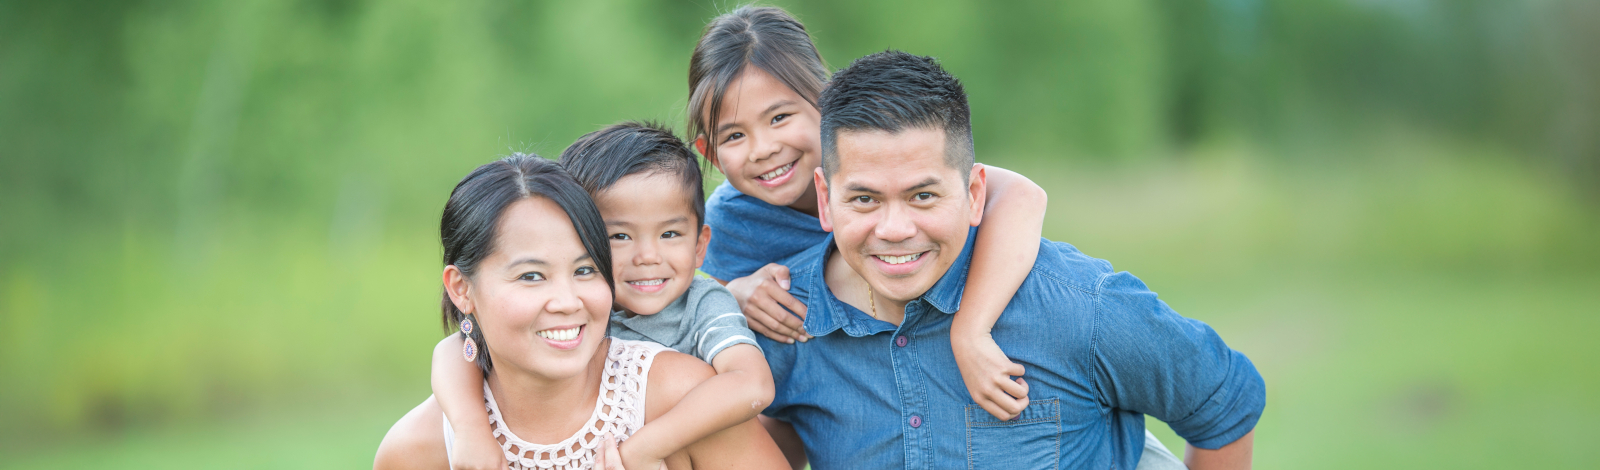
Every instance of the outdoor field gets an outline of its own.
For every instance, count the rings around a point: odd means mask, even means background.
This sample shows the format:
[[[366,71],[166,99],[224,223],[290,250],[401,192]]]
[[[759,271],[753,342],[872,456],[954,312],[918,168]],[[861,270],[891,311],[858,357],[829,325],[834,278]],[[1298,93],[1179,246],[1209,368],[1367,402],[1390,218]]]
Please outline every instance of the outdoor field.
[[[1255,436],[1255,468],[1600,468],[1593,424],[1600,415],[1600,213],[1600,5],[1583,1],[1107,1],[996,4],[957,1],[775,2],[803,20],[832,69],[887,47],[937,57],[968,86],[979,162],[1019,171],[1051,195],[1045,234],[1140,277],[1178,312],[1208,323],[1256,364],[1268,385],[1268,404]],[[622,120],[651,119],[684,130],[688,57],[706,21],[739,5],[706,1],[122,1],[0,1],[0,469],[153,468],[366,469],[388,426],[429,395],[429,356],[441,335],[439,213],[453,185],[473,167],[517,150],[553,157],[580,135]],[[1179,456],[1184,443],[1157,420],[1148,423]]]

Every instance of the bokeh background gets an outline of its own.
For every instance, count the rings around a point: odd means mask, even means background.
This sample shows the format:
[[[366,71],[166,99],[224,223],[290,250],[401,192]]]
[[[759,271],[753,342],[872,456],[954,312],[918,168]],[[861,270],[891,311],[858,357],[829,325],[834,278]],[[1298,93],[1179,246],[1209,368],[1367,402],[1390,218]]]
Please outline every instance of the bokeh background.
[[[804,20],[831,67],[889,47],[940,57],[969,87],[980,161],[1025,172],[1052,194],[1046,233],[1140,276],[1180,312],[1208,322],[1260,367],[1270,390],[1254,453],[1258,468],[1594,468],[1600,465],[1600,340],[1600,3],[1584,0],[1112,0],[1004,2],[776,1]],[[553,156],[581,134],[624,119],[657,119],[683,128],[688,56],[706,20],[737,5],[718,1],[327,0],[149,1],[0,1],[0,468],[363,468],[392,422],[429,394],[427,357],[439,336],[437,217],[452,185],[473,167],[516,150]],[[1167,446],[1181,452],[1183,442],[1152,420]]]

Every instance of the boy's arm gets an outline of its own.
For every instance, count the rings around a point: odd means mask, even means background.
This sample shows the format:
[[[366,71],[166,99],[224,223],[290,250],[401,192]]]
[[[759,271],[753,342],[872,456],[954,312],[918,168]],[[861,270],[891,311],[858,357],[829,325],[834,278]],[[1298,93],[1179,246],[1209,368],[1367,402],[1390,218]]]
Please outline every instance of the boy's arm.
[[[773,395],[773,380],[766,361],[759,349],[751,344],[738,344],[726,348],[714,356],[712,363],[718,374],[705,380],[691,390],[670,410],[643,427],[629,438],[623,447],[623,459],[626,468],[654,469],[668,456],[703,438],[752,419],[771,402]]]
[[[477,469],[502,470],[508,468],[502,449],[494,437],[484,405],[482,388],[484,379],[482,372],[475,364],[465,361],[462,355],[464,340],[459,333],[446,336],[435,348],[432,363],[431,383],[435,398],[456,435],[454,453],[451,457],[452,468],[456,470]]]
[[[1024,375],[1024,367],[1009,360],[990,335],[991,329],[1030,272],[1037,257],[1048,195],[1042,189],[1021,174],[987,165],[987,194],[982,223],[978,230],[971,262],[971,272],[951,328],[951,342],[958,367],[974,402],[999,419],[1006,420],[1017,416],[1028,404],[1026,382],[1011,377]]]

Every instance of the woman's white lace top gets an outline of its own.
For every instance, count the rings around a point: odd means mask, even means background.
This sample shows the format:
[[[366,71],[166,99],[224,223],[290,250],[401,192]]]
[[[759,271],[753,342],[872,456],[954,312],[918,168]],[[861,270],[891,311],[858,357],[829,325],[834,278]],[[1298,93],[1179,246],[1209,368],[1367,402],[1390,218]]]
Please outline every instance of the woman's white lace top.
[[[603,437],[609,433],[620,443],[643,426],[648,372],[656,354],[668,348],[655,343],[612,338],[595,407],[588,422],[577,432],[559,443],[551,444],[537,444],[521,439],[510,431],[503,418],[486,380],[484,384],[484,398],[494,437],[499,440],[512,469],[548,469],[575,470],[592,469]],[[453,452],[453,431],[447,418],[444,422],[445,441],[448,454]]]

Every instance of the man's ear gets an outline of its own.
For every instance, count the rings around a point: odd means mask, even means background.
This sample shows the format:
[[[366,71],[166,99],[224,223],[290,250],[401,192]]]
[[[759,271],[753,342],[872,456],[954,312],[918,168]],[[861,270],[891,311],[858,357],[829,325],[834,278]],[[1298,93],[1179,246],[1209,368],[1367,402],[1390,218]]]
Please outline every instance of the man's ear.
[[[828,191],[828,182],[821,167],[814,169],[814,183],[817,196],[818,216],[822,229],[828,232],[832,232],[833,228],[830,219],[828,201],[829,196]]]
[[[711,163],[715,167],[721,172],[720,163],[716,157],[707,152],[707,140],[705,134],[700,134],[695,137],[694,142],[695,149]]]
[[[467,315],[475,312],[473,303],[469,295],[471,287],[470,280],[461,270],[454,265],[449,265],[444,268],[443,275],[443,283],[445,291],[456,308]]]
[[[987,189],[986,186],[986,170],[985,166],[979,163],[975,163],[969,174],[969,196],[971,203],[969,218],[969,224],[972,226],[977,226],[981,223],[986,202]]]
[[[712,235],[712,229],[707,225],[702,225],[696,244],[696,251],[694,265],[698,270],[702,265],[707,252],[709,241]]]

